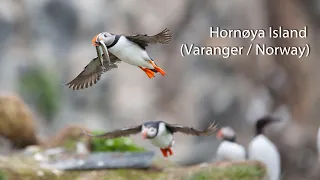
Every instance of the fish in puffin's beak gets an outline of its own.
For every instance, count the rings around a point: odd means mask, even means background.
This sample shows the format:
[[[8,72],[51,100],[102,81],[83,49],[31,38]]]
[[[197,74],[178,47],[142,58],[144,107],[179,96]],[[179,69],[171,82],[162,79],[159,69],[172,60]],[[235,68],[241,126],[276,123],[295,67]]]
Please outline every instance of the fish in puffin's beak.
[[[100,41],[99,36],[102,33],[100,33],[98,34],[92,38],[92,45],[96,47],[97,54],[100,61],[101,66],[104,70],[103,71],[107,68],[105,67],[102,55],[102,52],[105,54],[106,59],[108,63],[106,64],[110,64],[110,59],[108,51],[106,46],[103,41]],[[102,49],[102,51],[101,53],[100,46]]]

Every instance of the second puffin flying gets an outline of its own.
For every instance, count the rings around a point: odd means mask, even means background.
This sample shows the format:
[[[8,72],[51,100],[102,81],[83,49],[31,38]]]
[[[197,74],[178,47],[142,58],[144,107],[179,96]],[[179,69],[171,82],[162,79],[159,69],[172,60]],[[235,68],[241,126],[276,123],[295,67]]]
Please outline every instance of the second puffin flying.
[[[174,155],[171,148],[174,144],[174,140],[173,135],[175,132],[180,132],[188,135],[201,136],[207,136],[211,135],[216,132],[217,127],[214,122],[210,123],[208,127],[204,130],[196,130],[191,127],[186,127],[181,125],[175,124],[169,124],[165,122],[161,121],[149,121],[137,126],[128,127],[109,132],[99,135],[94,135],[84,131],[82,132],[85,134],[92,137],[109,138],[115,138],[125,136],[127,136],[141,132],[144,139],[149,139],[154,146],[159,147],[164,157],[168,157],[168,153],[170,155]]]
[[[119,35],[107,32],[102,32],[95,36],[92,40],[92,45],[96,47],[98,57],[94,58],[75,79],[66,84],[68,86],[74,90],[84,89],[95,84],[100,80],[101,74],[113,68],[117,68],[117,62],[123,61],[127,63],[138,67],[145,72],[148,77],[151,78],[155,77],[154,73],[158,72],[163,76],[166,74],[164,70],[157,66],[153,59],[151,59],[146,51],[146,47],[150,44],[157,44],[155,43],[168,44],[172,39],[172,35],[167,28],[162,31],[156,35],[150,36],[146,34],[140,34],[132,36],[123,35]],[[103,52],[102,54],[100,47],[102,48]]]

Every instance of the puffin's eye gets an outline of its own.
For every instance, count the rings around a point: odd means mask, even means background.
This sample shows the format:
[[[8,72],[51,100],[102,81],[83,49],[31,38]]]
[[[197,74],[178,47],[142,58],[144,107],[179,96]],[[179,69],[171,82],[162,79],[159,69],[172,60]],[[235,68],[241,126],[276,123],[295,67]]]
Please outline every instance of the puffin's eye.
[[[107,37],[107,34],[104,34],[104,37]]]

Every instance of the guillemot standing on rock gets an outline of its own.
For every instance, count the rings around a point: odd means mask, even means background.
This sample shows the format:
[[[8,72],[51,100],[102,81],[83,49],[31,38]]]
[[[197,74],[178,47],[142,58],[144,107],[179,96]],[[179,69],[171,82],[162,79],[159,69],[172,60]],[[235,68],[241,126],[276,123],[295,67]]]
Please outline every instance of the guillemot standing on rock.
[[[168,153],[170,155],[174,155],[171,148],[174,144],[174,140],[173,135],[175,132],[180,132],[188,135],[201,136],[206,136],[211,135],[216,132],[216,126],[214,122],[210,123],[210,124],[206,129],[202,131],[193,129],[192,127],[187,127],[177,124],[169,124],[165,122],[161,121],[149,121],[137,126],[128,127],[109,132],[99,135],[94,135],[87,132],[83,131],[86,135],[93,137],[110,138],[115,138],[123,136],[127,136],[141,132],[144,139],[149,139],[154,146],[159,147],[164,157],[168,157]]]
[[[150,44],[157,44],[155,43],[168,44],[172,39],[172,35],[167,28],[162,31],[156,35],[150,36],[146,34],[140,34],[132,36],[122,35],[113,34],[108,32],[102,32],[95,36],[92,40],[92,45],[96,47],[98,57],[94,58],[75,79],[66,84],[67,85],[75,90],[82,89],[86,88],[95,84],[100,80],[101,74],[113,68],[117,68],[117,62],[123,61],[131,65],[137,66],[145,72],[150,79],[156,76],[153,74],[159,72],[163,77],[166,73],[161,68],[157,66],[155,62],[151,59],[146,51],[146,47]],[[103,53],[103,55],[100,49],[101,46]]]
[[[216,155],[216,160],[221,161],[244,161],[246,158],[246,151],[244,147],[236,142],[236,134],[234,130],[230,127],[222,127],[217,133],[217,139],[221,139],[222,140],[217,150]]]
[[[264,127],[273,122],[276,122],[281,121],[268,116],[263,117],[258,120],[257,119],[255,130],[256,128],[256,135],[249,144],[248,149],[249,160],[250,159],[259,161],[266,165],[267,173],[269,177],[270,180],[279,180],[280,178],[281,171],[280,154],[277,148],[263,133]]]

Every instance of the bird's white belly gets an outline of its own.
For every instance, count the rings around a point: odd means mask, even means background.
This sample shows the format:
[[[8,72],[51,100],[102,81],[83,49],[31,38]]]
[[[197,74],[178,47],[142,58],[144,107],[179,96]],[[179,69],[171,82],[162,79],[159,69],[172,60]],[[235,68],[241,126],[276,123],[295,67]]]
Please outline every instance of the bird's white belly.
[[[219,161],[242,161],[246,159],[246,152],[244,147],[236,143],[226,141],[222,141],[219,146],[217,150],[217,152],[216,159]]]
[[[149,62],[151,59],[148,55],[146,51],[136,44],[130,41],[123,36],[121,36],[119,40],[113,47],[109,48],[109,51],[117,57],[123,61],[131,65],[145,67],[150,69],[154,69],[154,68]]]
[[[263,135],[258,135],[249,143],[248,150],[249,159],[252,160],[256,160],[261,162],[265,164],[266,165],[267,173],[269,177],[270,180],[279,180],[280,178],[281,170],[281,166],[280,155],[275,145],[267,138]]]
[[[151,143],[156,146],[162,148],[167,148],[171,146],[172,144],[173,146],[173,135],[168,133],[160,135],[159,135],[152,139],[151,138]]]

